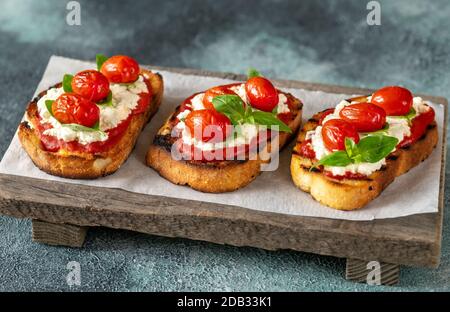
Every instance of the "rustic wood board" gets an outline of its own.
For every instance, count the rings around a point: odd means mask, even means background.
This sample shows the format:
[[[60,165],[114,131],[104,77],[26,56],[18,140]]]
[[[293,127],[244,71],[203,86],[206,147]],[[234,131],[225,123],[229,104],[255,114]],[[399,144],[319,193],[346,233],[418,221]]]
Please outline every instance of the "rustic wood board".
[[[180,237],[238,246],[252,246],[270,250],[289,249],[344,258],[415,266],[438,267],[440,259],[444,186],[446,141],[444,128],[442,139],[444,143],[441,151],[443,160],[441,170],[439,200],[439,211],[435,213],[422,214],[392,219],[382,219],[371,221],[352,221],[288,215],[258,211],[233,206],[134,193],[119,189],[110,189],[0,174],[0,213],[19,218],[30,218],[56,224],[68,224],[82,226],[103,226],[171,237]],[[281,87],[323,91],[331,93],[358,94],[368,94],[373,90],[282,80],[275,80],[276,84]],[[157,69],[194,75],[212,76],[222,78],[242,80],[246,77],[240,75],[208,72],[199,70],[151,67]],[[447,99],[439,97],[422,95],[423,98],[445,106],[445,120],[447,120]],[[36,241],[42,235],[47,235],[47,229],[36,227]],[[55,232],[67,231],[61,228],[52,227]],[[69,232],[73,234],[77,229],[71,228]],[[72,244],[79,245],[78,241]]]

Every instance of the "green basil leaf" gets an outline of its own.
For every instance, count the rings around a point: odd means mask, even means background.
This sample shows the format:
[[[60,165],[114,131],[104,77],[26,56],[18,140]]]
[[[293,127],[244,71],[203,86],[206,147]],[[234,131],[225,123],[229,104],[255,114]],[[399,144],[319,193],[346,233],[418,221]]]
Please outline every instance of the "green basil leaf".
[[[358,151],[359,152],[357,162],[365,162],[374,163],[379,161],[384,158],[391,153],[398,143],[398,139],[394,137],[383,135],[376,135],[372,136],[368,136],[361,139],[357,145]]]
[[[254,77],[258,77],[263,76],[260,73],[260,72],[253,68],[249,68],[248,73],[248,77],[249,79]]]
[[[315,167],[320,166],[318,165],[343,167],[348,165],[352,163],[352,161],[345,151],[337,151],[321,158],[314,166]]]
[[[63,88],[64,92],[73,92],[72,86],[71,85],[73,77],[73,75],[67,74],[65,74],[63,78]]]
[[[242,99],[236,95],[221,95],[213,98],[212,102],[216,110],[221,113],[227,116],[230,120],[233,125],[236,125],[242,123],[245,117],[246,113]]]
[[[99,122],[98,122],[91,128],[87,127],[77,124],[62,124],[62,126],[72,129],[74,131],[92,132],[97,132],[95,131],[104,132],[99,130]]]
[[[351,158],[358,154],[358,148],[354,141],[354,140],[351,139],[347,137],[345,139],[345,148],[347,155]]]
[[[52,105],[54,101],[52,100],[47,100],[46,99],[45,104],[51,116],[54,117],[53,114],[52,109]]]
[[[98,104],[104,106],[113,106],[112,99],[112,93],[113,92],[109,91],[108,96],[102,101],[96,104]]]
[[[268,112],[258,111],[253,111],[251,116],[253,117],[254,123],[269,126],[267,127],[274,126],[278,126],[280,132],[286,132],[290,133],[293,131],[289,128],[290,127],[280,120],[273,114]]]
[[[382,129],[372,132],[363,133],[363,135],[387,135],[389,129],[389,125],[387,122],[384,127]]]
[[[107,57],[102,54],[97,54],[96,57],[97,68],[100,72],[100,70],[103,64],[108,58],[109,57]]]

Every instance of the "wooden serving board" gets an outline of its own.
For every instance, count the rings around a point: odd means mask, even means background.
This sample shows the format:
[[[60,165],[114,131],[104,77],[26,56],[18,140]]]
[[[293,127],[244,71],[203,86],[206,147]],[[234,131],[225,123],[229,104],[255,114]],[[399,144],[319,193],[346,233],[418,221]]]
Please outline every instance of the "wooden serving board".
[[[438,212],[391,219],[380,219],[372,221],[353,221],[289,215],[251,210],[235,206],[134,193],[119,189],[110,189],[0,174],[0,213],[13,217],[33,219],[33,240],[49,244],[81,247],[88,227],[97,226],[129,230],[170,237],[179,237],[237,246],[252,246],[270,250],[288,249],[338,257],[347,258],[346,278],[364,283],[374,261],[380,263],[382,284],[392,285],[398,281],[399,265],[418,266],[437,268],[440,260],[444,186],[446,141],[444,128],[443,138],[442,156]],[[370,94],[372,90],[284,80],[275,80],[278,87],[297,88],[344,94]],[[152,67],[154,69],[194,75],[211,76],[228,79],[245,80],[241,75],[207,72],[199,70]],[[441,97],[421,96],[425,99],[445,106],[445,120],[447,120],[447,100]]]

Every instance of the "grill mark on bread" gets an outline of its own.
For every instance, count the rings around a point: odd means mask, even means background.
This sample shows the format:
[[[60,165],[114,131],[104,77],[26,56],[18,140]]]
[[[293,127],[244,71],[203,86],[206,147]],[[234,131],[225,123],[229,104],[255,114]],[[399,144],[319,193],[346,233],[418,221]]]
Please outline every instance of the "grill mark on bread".
[[[398,159],[398,156],[394,155],[390,155],[385,159],[389,160],[393,160],[394,161]]]

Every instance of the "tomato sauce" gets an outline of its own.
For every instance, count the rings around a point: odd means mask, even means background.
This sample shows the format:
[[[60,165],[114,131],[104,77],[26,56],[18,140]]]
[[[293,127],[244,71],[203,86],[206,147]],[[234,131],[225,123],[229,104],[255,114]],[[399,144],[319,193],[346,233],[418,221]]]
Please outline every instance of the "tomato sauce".
[[[419,140],[425,133],[429,125],[434,121],[435,117],[435,113],[433,108],[429,107],[429,110],[420,114],[420,115],[412,119],[411,130],[411,135],[403,139],[398,145],[400,148],[408,146],[413,144]]]

